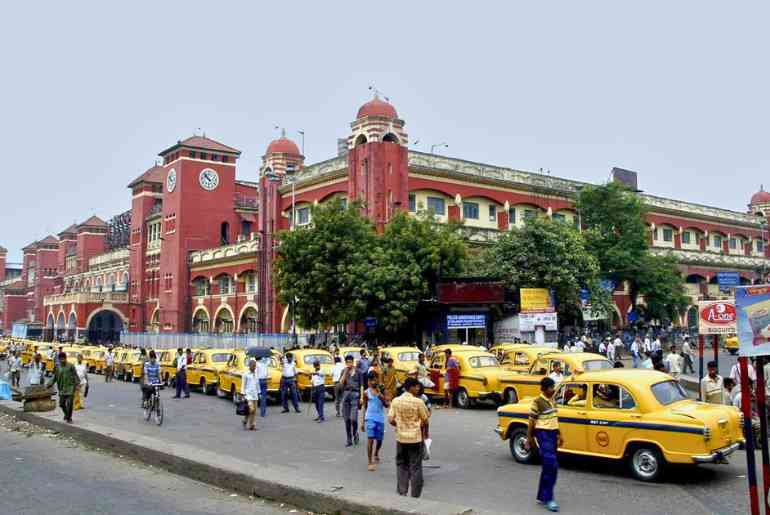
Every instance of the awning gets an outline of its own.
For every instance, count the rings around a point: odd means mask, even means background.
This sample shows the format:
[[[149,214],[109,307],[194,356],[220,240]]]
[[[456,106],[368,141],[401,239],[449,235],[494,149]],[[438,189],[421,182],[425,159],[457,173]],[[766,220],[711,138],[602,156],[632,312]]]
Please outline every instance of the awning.
[[[256,219],[254,215],[250,213],[239,213],[241,220],[253,223],[256,223]]]

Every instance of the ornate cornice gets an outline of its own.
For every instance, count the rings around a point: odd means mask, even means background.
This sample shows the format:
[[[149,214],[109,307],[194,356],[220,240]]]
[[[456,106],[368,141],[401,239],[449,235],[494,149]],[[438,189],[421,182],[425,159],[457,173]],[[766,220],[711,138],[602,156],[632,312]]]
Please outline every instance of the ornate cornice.
[[[764,266],[770,269],[770,260],[760,257],[743,256],[672,249],[651,248],[650,252],[655,255],[670,255],[676,258],[680,263],[697,265],[744,269],[753,271],[761,268]]]

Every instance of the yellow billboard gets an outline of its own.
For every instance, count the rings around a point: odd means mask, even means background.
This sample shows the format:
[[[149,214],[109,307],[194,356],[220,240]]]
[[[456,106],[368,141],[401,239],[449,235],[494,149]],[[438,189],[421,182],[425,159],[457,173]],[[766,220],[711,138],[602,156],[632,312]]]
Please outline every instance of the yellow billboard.
[[[553,312],[554,308],[549,290],[544,288],[520,288],[521,312]]]

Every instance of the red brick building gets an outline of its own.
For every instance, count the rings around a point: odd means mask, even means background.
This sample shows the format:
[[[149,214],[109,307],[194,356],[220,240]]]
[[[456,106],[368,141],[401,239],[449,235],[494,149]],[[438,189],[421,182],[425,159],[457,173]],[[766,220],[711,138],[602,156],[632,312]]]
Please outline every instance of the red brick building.
[[[284,136],[268,144],[259,170],[248,172],[255,182],[238,180],[235,173],[240,151],[204,136],[189,137],[161,151],[159,163],[128,184],[131,194],[130,211],[106,223],[96,216],[25,247],[21,278],[4,292],[3,327],[7,332],[18,319],[43,325],[46,336],[74,337],[88,332],[91,339],[116,339],[121,331],[173,333],[286,333],[291,327],[287,308],[279,305],[271,282],[277,231],[311,224],[310,206],[338,197],[365,200],[365,212],[380,228],[399,210],[433,210],[440,221],[461,221],[469,242],[484,246],[504,231],[525,224],[529,217],[541,215],[579,225],[572,198],[583,183],[547,175],[408,150],[406,126],[392,105],[376,97],[359,108],[345,146],[331,159],[308,165],[296,144]],[[770,193],[761,190],[752,197],[748,212],[739,212],[639,193],[649,209],[650,245],[655,253],[671,253],[679,260],[692,299],[718,295],[717,271],[738,271],[743,282],[756,282],[769,262],[767,219],[770,215]],[[616,292],[615,324],[627,322],[629,302],[621,284]]]

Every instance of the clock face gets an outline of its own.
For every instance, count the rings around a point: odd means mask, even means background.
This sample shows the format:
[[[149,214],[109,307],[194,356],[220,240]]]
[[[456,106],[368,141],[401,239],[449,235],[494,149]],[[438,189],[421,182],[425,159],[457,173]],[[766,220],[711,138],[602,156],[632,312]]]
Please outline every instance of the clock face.
[[[219,177],[216,171],[209,169],[204,169],[199,176],[199,182],[202,188],[208,191],[212,191],[218,186],[219,182]]]
[[[175,169],[171,169],[167,176],[166,182],[166,186],[168,193],[173,192],[176,186],[177,180],[177,175]]]

